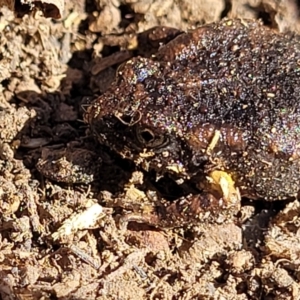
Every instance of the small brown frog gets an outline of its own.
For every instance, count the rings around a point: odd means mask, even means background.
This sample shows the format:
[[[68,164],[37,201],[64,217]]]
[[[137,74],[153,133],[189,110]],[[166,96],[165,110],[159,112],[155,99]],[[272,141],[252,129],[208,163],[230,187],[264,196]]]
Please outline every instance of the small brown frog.
[[[218,220],[220,213],[224,214],[225,208],[229,216],[236,212],[239,206],[240,195],[253,199],[261,198],[270,201],[297,197],[299,190],[300,168],[300,37],[289,34],[281,34],[263,26],[260,22],[248,20],[227,20],[210,24],[180,35],[159,49],[157,53],[150,58],[137,57],[128,61],[118,69],[117,76],[111,87],[90,106],[85,115],[85,119],[100,142],[147,170],[153,169],[162,176],[167,173],[183,183],[187,179],[197,182],[200,194],[179,199],[168,205],[159,205],[153,213],[143,216],[129,216],[127,220],[141,220],[159,226],[177,226],[188,222],[206,220]]]

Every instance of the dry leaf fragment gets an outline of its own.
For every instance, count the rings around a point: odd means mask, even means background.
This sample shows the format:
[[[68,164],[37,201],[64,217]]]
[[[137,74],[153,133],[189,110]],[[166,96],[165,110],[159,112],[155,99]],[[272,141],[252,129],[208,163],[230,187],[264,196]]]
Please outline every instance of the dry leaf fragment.
[[[75,214],[71,216],[63,222],[62,226],[58,229],[58,231],[52,234],[52,239],[57,240],[64,237],[64,236],[68,236],[77,231],[80,230],[92,228],[94,227],[97,221],[103,213],[103,208],[99,204],[95,203],[89,207],[84,211],[80,213]]]

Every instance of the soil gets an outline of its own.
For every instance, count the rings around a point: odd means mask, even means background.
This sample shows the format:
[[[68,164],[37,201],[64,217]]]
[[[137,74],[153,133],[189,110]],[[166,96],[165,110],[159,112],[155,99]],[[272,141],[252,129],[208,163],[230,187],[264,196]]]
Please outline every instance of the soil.
[[[300,208],[299,201],[278,201],[272,202],[243,200],[241,210],[235,220],[219,224],[200,224],[172,229],[161,229],[131,222],[126,226],[120,226],[120,217],[137,205],[149,205],[143,202],[151,193],[152,176],[98,144],[83,121],[83,113],[88,104],[107,89],[119,64],[137,54],[148,56],[159,46],[159,40],[151,40],[151,35],[143,32],[155,26],[174,27],[173,34],[228,17],[261,19],[265,25],[283,32],[289,31],[300,33],[299,5],[296,0],[181,0],[144,0],[140,1],[126,0],[68,1],[59,20],[46,19],[39,11],[19,16],[4,7],[0,10],[0,224],[0,295],[2,300],[17,299],[213,299],[300,299]],[[156,184],[173,188],[162,180]],[[79,160],[81,168],[76,167]]]

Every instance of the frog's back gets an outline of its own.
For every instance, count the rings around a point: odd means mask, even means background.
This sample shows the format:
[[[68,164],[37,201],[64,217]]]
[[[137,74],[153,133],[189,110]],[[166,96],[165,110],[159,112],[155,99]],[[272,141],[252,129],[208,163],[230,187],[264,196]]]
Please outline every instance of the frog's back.
[[[262,197],[271,200],[296,196],[299,190],[300,172],[300,57],[300,48],[299,37],[288,34],[280,34],[254,21],[226,20],[219,23],[201,27],[187,35],[183,35],[161,48],[156,58],[163,62],[172,62],[166,70],[165,81],[177,78],[171,73],[180,71],[181,79],[173,90],[173,112],[179,109],[185,112],[185,123],[182,127],[183,135],[194,152],[203,152],[208,146],[216,129],[222,133],[211,156],[221,167],[230,171],[244,194],[254,198]],[[204,126],[213,132],[205,134]]]
[[[181,35],[159,49],[158,53],[151,58],[136,57],[127,62],[120,68],[116,79],[108,91],[93,103],[86,114],[86,118],[94,132],[98,134],[100,141],[124,156],[137,162],[147,169],[152,168],[164,173],[174,171],[180,176],[193,176],[204,166],[204,173],[213,168],[219,168],[230,173],[243,194],[255,198],[261,197],[270,200],[296,196],[299,190],[300,168],[300,109],[299,105],[300,85],[300,46],[299,37],[288,34],[280,34],[255,21],[235,20],[224,20],[218,23],[207,25]]]
[[[274,110],[289,110],[294,112],[299,110],[300,80],[300,48],[299,37],[288,34],[280,34],[255,21],[231,20],[224,21],[204,26],[197,29],[188,34],[181,35],[160,49],[156,56],[160,62],[167,62],[171,65],[165,69],[164,77],[166,81],[174,79],[178,82],[171,86],[178,86],[173,98],[174,106],[185,105],[187,109],[192,105],[195,109],[190,111],[192,122],[216,120],[222,123],[226,122],[243,127],[260,127],[261,122],[265,117],[270,118],[270,122],[277,118]],[[200,102],[198,109],[194,104]],[[181,76],[173,76],[175,72]]]

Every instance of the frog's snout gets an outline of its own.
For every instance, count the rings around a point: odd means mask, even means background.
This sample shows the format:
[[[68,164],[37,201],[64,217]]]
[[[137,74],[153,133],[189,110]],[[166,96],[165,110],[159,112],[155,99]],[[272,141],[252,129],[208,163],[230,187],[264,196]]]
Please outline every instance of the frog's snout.
[[[142,115],[138,110],[133,113],[129,114],[125,114],[117,111],[114,115],[119,121],[125,125],[130,126],[132,126],[136,124],[141,120],[142,116]]]

